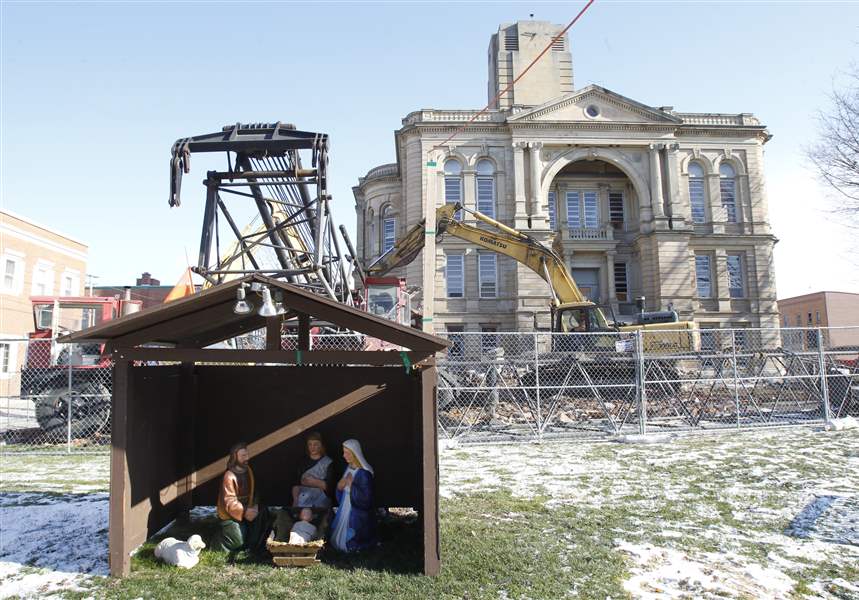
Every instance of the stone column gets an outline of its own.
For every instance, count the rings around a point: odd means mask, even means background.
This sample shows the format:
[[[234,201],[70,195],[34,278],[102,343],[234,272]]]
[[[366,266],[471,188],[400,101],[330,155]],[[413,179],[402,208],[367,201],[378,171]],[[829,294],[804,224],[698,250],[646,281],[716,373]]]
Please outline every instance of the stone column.
[[[667,186],[669,197],[669,202],[672,218],[672,223],[673,229],[685,229],[687,222],[691,222],[691,207],[682,201],[680,190],[679,171],[678,156],[679,144],[673,143],[666,146],[666,168]]]
[[[719,172],[706,174],[707,190],[707,200],[709,205],[712,224],[712,233],[724,233],[725,229],[726,213],[721,203],[720,182]]]
[[[752,227],[753,219],[751,209],[750,195],[746,192],[749,190],[749,178],[747,173],[743,173],[737,172],[735,179],[735,193],[737,208],[738,220],[744,234],[749,234],[753,233]]]
[[[616,294],[614,275],[614,270],[616,251],[614,250],[607,250],[606,255],[607,280],[608,300],[616,315],[618,312],[618,302]]]
[[[650,175],[650,187],[651,203],[654,219],[658,221],[664,221],[665,216],[663,204],[662,183],[661,171],[660,150],[663,144],[649,144],[649,151]]]
[[[530,162],[531,206],[529,213],[532,218],[532,228],[537,229],[547,229],[547,221],[548,217],[545,205],[545,200],[541,196],[541,168],[542,162],[540,156],[540,152],[543,146],[543,142],[530,142],[529,145]]]
[[[462,175],[462,183],[463,187],[462,192],[462,202],[463,206],[471,210],[477,210],[476,199],[476,173],[474,169],[469,169],[463,168]],[[464,220],[476,221],[468,213],[463,213]]]
[[[513,155],[514,171],[513,176],[515,213],[514,222],[514,227],[518,229],[523,229],[527,227],[527,219],[528,213],[526,204],[525,183],[524,150],[527,142],[514,142],[512,146],[513,148]]]

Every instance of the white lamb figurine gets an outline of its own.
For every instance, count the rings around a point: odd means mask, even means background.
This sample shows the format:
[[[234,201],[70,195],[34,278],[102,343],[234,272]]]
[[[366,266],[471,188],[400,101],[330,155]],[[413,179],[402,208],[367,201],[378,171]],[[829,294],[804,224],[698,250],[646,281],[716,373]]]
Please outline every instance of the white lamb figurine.
[[[200,536],[195,534],[190,537],[187,542],[179,540],[175,538],[166,538],[157,545],[154,551],[155,556],[168,564],[182,568],[190,569],[196,565],[199,561],[199,554],[202,549],[206,547]]]

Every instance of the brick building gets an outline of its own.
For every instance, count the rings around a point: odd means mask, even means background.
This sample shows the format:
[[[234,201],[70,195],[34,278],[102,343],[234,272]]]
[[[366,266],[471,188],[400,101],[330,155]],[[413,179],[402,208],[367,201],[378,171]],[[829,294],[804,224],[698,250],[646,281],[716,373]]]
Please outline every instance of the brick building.
[[[85,243],[25,217],[3,210],[0,214],[0,266],[3,275],[0,284],[0,378],[12,377],[23,360],[23,345],[14,341],[24,339],[34,328],[33,311],[29,297],[57,295],[78,296],[83,295],[87,267],[88,247]]]

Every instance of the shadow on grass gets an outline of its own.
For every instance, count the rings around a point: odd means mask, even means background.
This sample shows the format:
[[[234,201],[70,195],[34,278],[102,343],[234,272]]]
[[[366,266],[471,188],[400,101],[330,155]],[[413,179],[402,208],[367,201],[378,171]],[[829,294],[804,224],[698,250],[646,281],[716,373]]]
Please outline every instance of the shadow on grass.
[[[322,563],[336,569],[379,571],[394,574],[421,574],[423,565],[422,534],[419,521],[414,518],[390,514],[379,522],[377,531],[379,542],[377,547],[358,553],[343,553],[326,544],[318,556]],[[195,534],[200,535],[209,547],[220,526],[216,515],[182,520],[177,520],[166,529],[148,540],[135,555],[135,569],[164,565],[154,557],[154,548],[163,539],[169,537],[185,540]],[[200,561],[238,565],[261,565],[274,567],[269,552],[253,553],[243,551],[232,555],[225,553],[204,550]]]

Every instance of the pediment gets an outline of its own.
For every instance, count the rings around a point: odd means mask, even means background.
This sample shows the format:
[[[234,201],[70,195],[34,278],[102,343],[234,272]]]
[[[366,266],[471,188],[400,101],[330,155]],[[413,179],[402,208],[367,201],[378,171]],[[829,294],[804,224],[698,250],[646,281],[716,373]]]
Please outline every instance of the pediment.
[[[507,120],[512,123],[543,122],[575,122],[661,124],[680,124],[682,120],[665,111],[645,105],[599,86],[593,85],[560,97],[543,104],[512,115]],[[596,107],[596,114],[588,114],[589,107]]]

